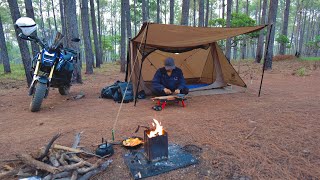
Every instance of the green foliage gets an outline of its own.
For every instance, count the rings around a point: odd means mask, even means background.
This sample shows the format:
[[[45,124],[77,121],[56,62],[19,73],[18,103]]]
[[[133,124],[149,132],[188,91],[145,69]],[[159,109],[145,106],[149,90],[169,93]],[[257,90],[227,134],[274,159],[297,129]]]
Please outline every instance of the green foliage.
[[[240,13],[232,13],[231,16],[231,27],[240,27],[255,26],[256,24],[255,20],[254,20],[250,17],[248,15]],[[247,34],[238,36],[233,38],[233,46],[235,46],[241,40],[249,38],[256,38],[259,36],[259,32],[255,32]],[[226,25],[226,20],[221,18],[217,18],[215,19],[209,20],[209,26],[220,27],[225,27]],[[223,47],[223,45],[222,41],[220,45],[222,45]]]
[[[296,73],[297,75],[302,77],[306,75],[306,68],[304,67],[300,68],[296,71]]]
[[[25,73],[24,69],[23,64],[10,64],[11,69],[11,73],[4,73],[3,70],[3,66],[4,65],[0,64],[0,81],[3,80],[9,80],[7,79],[14,80],[25,80]]]
[[[209,20],[209,26],[220,27],[225,27],[226,25],[226,20],[221,18],[217,18],[215,19]]]
[[[320,57],[301,57],[300,60],[305,61],[320,61]]]
[[[102,38],[102,48],[108,51],[113,51],[114,49],[114,45],[115,43],[118,44],[120,43],[121,37],[120,35],[112,36],[111,35],[107,36],[103,35]]]
[[[283,35],[279,35],[276,39],[277,42],[281,44],[285,44],[289,43],[289,40],[287,36]]]

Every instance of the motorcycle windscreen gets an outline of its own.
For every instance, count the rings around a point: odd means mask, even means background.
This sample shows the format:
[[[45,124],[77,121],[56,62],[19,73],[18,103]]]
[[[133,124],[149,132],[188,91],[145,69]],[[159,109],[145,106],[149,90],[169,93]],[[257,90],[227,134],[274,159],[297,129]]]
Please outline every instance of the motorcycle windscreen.
[[[49,49],[54,50],[58,48],[62,42],[63,37],[64,37],[60,32],[56,31],[53,31],[49,34],[48,35],[47,44],[49,48]]]

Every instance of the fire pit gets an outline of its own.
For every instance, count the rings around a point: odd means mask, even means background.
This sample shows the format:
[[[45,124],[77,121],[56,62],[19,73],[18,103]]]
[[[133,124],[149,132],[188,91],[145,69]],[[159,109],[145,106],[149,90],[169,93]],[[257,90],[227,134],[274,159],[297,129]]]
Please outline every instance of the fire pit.
[[[179,145],[175,144],[168,144],[168,134],[161,125],[161,123],[154,119],[153,128],[144,131],[144,149],[137,151],[132,151],[129,153],[124,155],[124,162],[128,167],[134,179],[139,179],[157,175],[163,173],[195,164],[199,161],[189,153],[183,150]]]
[[[145,130],[144,133],[144,147],[146,158],[150,161],[156,161],[163,160],[168,158],[168,135],[161,125],[157,120],[153,119],[154,121],[155,122],[153,124],[155,128],[152,130]]]

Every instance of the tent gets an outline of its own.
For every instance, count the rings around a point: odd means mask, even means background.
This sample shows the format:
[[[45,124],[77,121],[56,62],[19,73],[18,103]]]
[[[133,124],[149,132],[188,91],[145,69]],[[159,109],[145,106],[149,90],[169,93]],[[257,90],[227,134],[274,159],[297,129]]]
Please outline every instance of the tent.
[[[229,84],[245,87],[247,86],[230,63],[227,60],[223,52],[218,45],[217,41],[233,37],[239,35],[256,31],[263,29],[265,25],[250,27],[228,28],[206,27],[196,27],[150,23],[144,23],[140,31],[137,36],[130,40],[128,54],[126,74],[126,81],[131,81],[133,85],[136,94],[142,90],[148,95],[152,94],[152,90],[151,86],[153,77],[157,69],[163,67],[164,61],[167,57],[171,57],[175,59],[176,66],[182,69],[187,84],[195,88],[190,90],[201,90],[224,87]]]

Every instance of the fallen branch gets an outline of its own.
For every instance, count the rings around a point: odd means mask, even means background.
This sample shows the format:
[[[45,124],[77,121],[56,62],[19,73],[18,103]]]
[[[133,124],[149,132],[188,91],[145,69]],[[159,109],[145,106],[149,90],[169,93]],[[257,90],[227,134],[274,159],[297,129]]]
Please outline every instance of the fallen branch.
[[[15,175],[19,172],[18,169],[12,169],[12,170],[0,173],[0,179],[6,179],[6,177],[14,176]]]
[[[80,158],[76,156],[75,156],[70,157],[66,155],[63,157],[69,161],[76,162],[77,163],[82,161],[85,163],[83,164],[86,166],[90,166],[88,167],[94,166],[92,164],[86,161],[83,161],[83,160],[83,159]]]
[[[103,159],[99,159],[97,162],[90,167],[86,168],[87,167],[80,168],[76,171],[80,174],[84,174],[97,168],[101,165],[103,161],[101,160]]]
[[[78,176],[78,172],[76,171],[75,170],[72,174],[71,178],[69,179],[72,180],[77,180]]]
[[[49,159],[49,160],[54,167],[59,167],[60,165],[60,164],[57,159],[55,154],[50,154]]]
[[[75,149],[79,146],[82,132],[79,133],[78,132],[75,136],[75,139],[73,143],[72,148],[76,148]]]
[[[33,158],[31,155],[27,154],[20,154],[22,155],[17,155],[17,158],[21,160],[24,163],[31,166],[37,168],[35,169],[39,169],[44,170],[53,174],[55,174],[59,172],[59,169],[50,165],[44,163]]]
[[[82,151],[78,149],[68,147],[56,144],[54,144],[53,147],[55,149],[69,151],[67,152],[81,153]]]
[[[102,157],[100,156],[90,152],[82,151],[83,150],[68,147],[56,144],[54,144],[53,147],[54,149],[63,150],[74,153],[82,153],[88,155],[94,156],[100,158],[109,157],[107,156]]]
[[[64,152],[63,154],[61,154],[60,158],[58,160],[60,164],[64,166],[64,165],[68,165],[67,161],[65,160],[67,156]]]
[[[64,171],[68,171],[72,170],[77,169],[84,166],[85,162],[84,164],[84,161],[80,161],[82,162],[79,162],[75,164],[67,165],[59,167],[59,169],[62,173]]]
[[[257,127],[254,127],[250,133],[244,138],[247,139],[253,134]]]
[[[71,176],[71,172],[62,172],[60,173],[52,175],[54,174],[50,174],[44,177],[43,180],[46,180],[59,179],[67,177],[70,177]]]
[[[49,151],[49,150],[56,139],[57,140],[61,135],[61,133],[58,133],[54,136],[53,137],[49,142],[45,149],[44,153],[42,154],[37,158],[35,159],[42,161],[43,158],[46,157]]]
[[[94,170],[90,171],[82,176],[83,177],[81,177],[77,180],[89,180],[91,177],[96,175],[102,172],[103,171],[105,171],[112,161],[113,160],[109,160],[105,161],[104,163],[102,163],[100,167]]]

